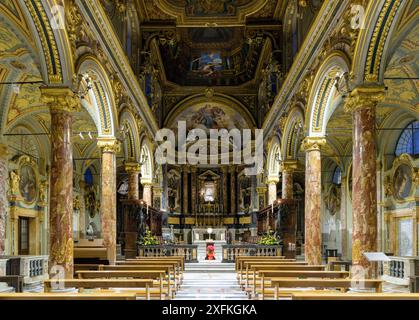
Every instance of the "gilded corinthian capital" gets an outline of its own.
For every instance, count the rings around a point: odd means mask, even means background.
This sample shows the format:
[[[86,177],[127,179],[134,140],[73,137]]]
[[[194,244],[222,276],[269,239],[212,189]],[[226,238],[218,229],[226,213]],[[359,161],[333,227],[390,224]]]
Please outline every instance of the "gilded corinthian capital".
[[[354,89],[350,94],[345,103],[344,108],[346,112],[352,112],[356,111],[360,109],[364,109],[375,108],[379,102],[380,102],[385,98],[386,92],[385,87],[381,86],[361,86]]]
[[[97,142],[97,146],[102,149],[102,152],[107,153],[118,153],[120,150],[120,144],[118,140],[114,138],[99,138]]]
[[[303,140],[302,145],[302,147],[301,147],[303,151],[307,152],[311,151],[320,150],[322,146],[324,146],[326,143],[326,139],[323,137],[307,137]]]
[[[52,112],[58,112],[62,111],[67,112],[75,112],[79,111],[80,107],[81,107],[80,100],[69,88],[61,87],[41,87],[41,101],[47,105]]]
[[[141,172],[141,165],[137,163],[126,163],[125,166],[125,171],[129,174],[137,174]]]
[[[280,166],[280,171],[285,172],[292,172],[297,169],[297,164],[298,164],[296,160],[286,160],[282,162]]]

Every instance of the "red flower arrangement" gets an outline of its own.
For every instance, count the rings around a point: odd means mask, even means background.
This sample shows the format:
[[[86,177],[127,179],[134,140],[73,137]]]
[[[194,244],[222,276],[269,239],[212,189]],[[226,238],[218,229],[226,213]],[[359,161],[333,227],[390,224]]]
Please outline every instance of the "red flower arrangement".
[[[214,245],[211,244],[207,246],[207,251],[206,260],[215,260],[215,257],[214,252],[215,248]]]

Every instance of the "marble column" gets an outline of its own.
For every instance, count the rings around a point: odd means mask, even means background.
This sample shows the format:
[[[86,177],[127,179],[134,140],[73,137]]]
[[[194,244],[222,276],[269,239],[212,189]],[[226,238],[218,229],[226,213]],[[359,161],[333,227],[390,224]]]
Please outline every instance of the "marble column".
[[[228,187],[227,183],[228,181],[227,177],[228,173],[228,167],[224,166],[222,168],[221,166],[222,176],[222,184],[223,182],[222,189],[222,194],[223,208],[223,212],[224,214],[228,214],[228,191],[227,193]]]
[[[100,210],[101,214],[102,236],[104,245],[108,251],[108,259],[110,264],[114,266],[116,259],[116,153],[119,152],[119,142],[113,138],[99,138],[97,145],[101,148],[102,152],[101,181],[101,203]]]
[[[279,182],[279,178],[277,177],[268,177],[267,183],[268,185],[268,205],[272,205],[277,199],[277,185]]]
[[[376,167],[377,152],[375,127],[376,125],[376,106],[385,96],[385,87],[368,87],[356,87],[351,93],[345,105],[345,110],[352,113],[353,119],[353,163],[352,180],[353,178],[352,197],[353,227],[352,246],[352,256],[353,266],[361,266],[366,277],[369,278],[376,276],[376,266],[370,263],[363,255],[364,252],[375,252],[377,249],[377,198]]]
[[[50,246],[49,263],[50,273],[59,272],[60,277],[71,278],[73,277],[73,196],[73,160],[71,140],[72,132],[72,117],[71,113],[79,109],[81,103],[69,88],[41,88],[42,101],[48,105],[51,115],[51,158],[50,191],[49,233],[50,237]],[[62,270],[56,268],[61,266]]]
[[[321,235],[321,163],[321,153],[320,149],[326,142],[324,138],[316,137],[307,137],[303,142],[303,148],[306,153],[305,192],[305,260],[311,265],[318,265],[322,264]]]
[[[237,213],[236,200],[236,167],[234,166],[230,166],[230,189],[231,197],[230,195],[231,207],[230,214],[235,214]]]
[[[183,196],[183,208],[184,214],[188,214],[189,212],[188,207],[189,203],[188,201],[188,197],[189,173],[189,169],[186,165],[183,169],[183,188],[182,192]]]
[[[293,174],[295,170],[296,168],[297,170],[297,161],[285,161],[281,163],[282,179],[282,199],[293,199]]]
[[[6,187],[8,176],[8,153],[7,149],[8,149],[7,145],[0,144],[0,256],[4,254],[5,252],[6,227],[6,212],[8,204],[7,198]]]
[[[133,200],[138,200],[139,198],[139,173],[141,172],[141,168],[139,164],[137,163],[126,163],[125,168],[126,173],[127,171],[128,177],[128,199]]]
[[[347,188],[347,178],[346,176],[341,178],[341,205],[340,210],[341,232],[341,236],[342,254],[342,258],[345,260],[349,259],[348,254],[348,227],[347,210],[347,206],[346,204],[348,191]]]
[[[197,212],[197,190],[196,182],[197,184],[197,167],[191,167],[191,196],[192,202],[191,206],[192,210],[192,214],[194,214],[194,216]]]

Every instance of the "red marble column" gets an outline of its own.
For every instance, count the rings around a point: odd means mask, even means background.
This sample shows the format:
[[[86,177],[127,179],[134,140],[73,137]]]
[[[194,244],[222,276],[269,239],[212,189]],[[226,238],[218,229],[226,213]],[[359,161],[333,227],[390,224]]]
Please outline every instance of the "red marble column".
[[[191,205],[192,210],[192,214],[195,215],[197,212],[197,167],[193,166],[189,169],[191,169],[191,193],[192,207]]]
[[[222,194],[223,212],[224,214],[228,214],[228,186],[227,181],[228,183],[228,176],[227,178],[228,172],[228,167],[224,166],[222,168],[221,166],[222,176]]]
[[[101,205],[100,209],[101,213],[102,231],[102,236],[104,241],[104,245],[108,250],[108,259],[110,264],[114,266],[116,259],[116,158],[115,154],[119,151],[119,142],[115,139],[112,138],[108,139],[98,139],[98,145],[102,150],[101,184]]]
[[[139,198],[139,174],[141,170],[140,165],[136,163],[127,163],[125,167],[125,171],[129,174],[128,181],[128,199],[134,200],[138,200]]]
[[[352,242],[352,261],[354,266],[360,266],[364,268],[365,277],[370,278],[376,276],[376,266],[370,263],[363,255],[364,252],[375,252],[377,248],[377,198],[376,167],[377,149],[375,140],[376,136],[375,128],[376,124],[376,105],[384,98],[385,90],[383,87],[358,87],[352,91],[350,96],[345,105],[346,111],[352,112],[353,118],[353,166],[352,177],[353,181],[352,192],[353,229]]]
[[[230,191],[231,195],[230,199],[231,203],[231,214],[236,214],[238,210],[237,211],[236,202],[236,167],[234,166],[230,166]]]
[[[285,199],[293,199],[293,175],[294,171],[297,167],[297,161],[284,161],[281,166],[282,168],[282,198]]]
[[[64,88],[41,88],[42,100],[49,106],[51,115],[51,154],[50,199],[49,225],[50,244],[49,267],[51,272],[59,272],[58,266],[62,266],[64,274],[59,274],[67,278],[73,278],[73,174],[73,160],[71,140],[72,130],[72,118],[71,113],[79,108],[80,104],[78,98],[75,97],[71,90]]]
[[[184,214],[188,214],[188,203],[189,205],[188,198],[188,190],[189,178],[188,180],[189,174],[189,168],[186,166],[184,166],[183,169],[183,193],[182,191],[183,197],[183,212]]]
[[[307,137],[303,142],[303,148],[306,153],[305,191],[305,260],[311,265],[317,265],[322,264],[321,239],[321,152],[320,150],[321,146],[325,144],[325,138]]]
[[[8,156],[7,145],[0,144],[0,256],[5,253],[6,223],[6,213],[8,201],[7,200],[6,187],[8,176],[8,165],[7,167]]]

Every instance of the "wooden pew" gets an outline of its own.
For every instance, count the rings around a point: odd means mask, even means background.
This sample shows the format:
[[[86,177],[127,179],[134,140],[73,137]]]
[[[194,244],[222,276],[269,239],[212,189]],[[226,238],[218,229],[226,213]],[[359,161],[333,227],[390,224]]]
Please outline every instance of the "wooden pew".
[[[97,279],[104,278],[109,279],[122,278],[145,279],[157,279],[159,289],[157,293],[160,300],[164,295],[165,297],[163,283],[168,270],[106,270],[94,271],[86,270],[83,271],[77,271],[76,274],[79,279]],[[170,299],[171,295],[170,286],[168,286],[167,294],[167,298]],[[153,295],[154,291],[150,288],[150,294]]]
[[[302,292],[300,293],[293,293],[291,296],[292,300],[419,300],[419,293],[310,293]]]
[[[271,282],[274,289],[274,297],[277,301],[279,294],[279,287],[288,288],[309,288],[311,287],[323,289],[328,288],[339,288],[345,290],[351,288],[355,280],[351,279],[307,279],[285,278],[271,278]],[[377,293],[382,293],[382,280],[372,280],[368,279],[363,281],[364,288],[371,288],[375,289]],[[263,292],[262,293],[262,299],[264,299]]]
[[[268,260],[272,261],[275,260],[285,260],[285,256],[237,256],[235,259],[235,269],[237,272],[240,262],[245,260],[249,261],[256,260],[261,260],[259,261]],[[289,260],[294,260],[295,262],[295,259],[286,259]]]
[[[247,273],[243,276],[243,280],[239,282],[240,286],[244,288],[248,287],[249,281],[256,270],[265,270],[288,271],[293,271],[291,270],[300,271],[324,271],[327,267],[324,265],[295,265],[269,264],[265,264],[261,265],[257,264],[255,265],[251,265],[247,271]]]
[[[109,279],[122,278],[145,279],[153,279],[157,280],[159,291],[157,292],[160,300],[164,294],[163,291],[163,282],[168,271],[161,268],[159,268],[163,270],[124,270],[125,271],[117,270],[112,270],[88,271],[90,270],[82,271],[77,271],[77,276],[81,279],[95,279],[104,278]],[[171,296],[170,288],[168,288],[167,297],[170,298]],[[154,293],[150,287],[150,294]]]
[[[45,292],[50,292],[54,285],[58,285],[62,288],[76,288],[82,291],[85,289],[110,288],[145,288],[145,296],[147,300],[150,300],[150,289],[153,285],[153,279],[123,279],[125,280],[117,279],[55,279],[51,280],[44,280],[44,288]],[[140,291],[137,292],[140,294]]]
[[[131,271],[154,270],[165,270],[167,277],[167,281],[165,277],[163,282],[164,286],[168,286],[168,289],[171,293],[170,297],[173,297],[177,290],[177,284],[174,271],[174,266],[171,264],[149,265],[144,265],[142,264],[138,265],[118,265],[114,266],[106,265],[100,265],[98,270],[111,271]]]
[[[180,262],[177,260],[173,260],[165,259],[164,261],[160,260],[138,260],[132,259],[134,260],[117,261],[117,265],[152,265],[156,266],[165,265],[172,265],[174,269],[174,277],[175,281],[179,280],[179,284],[176,285],[179,286],[182,282],[183,277],[182,272],[180,265]]]
[[[0,300],[136,300],[136,293],[95,293],[91,294],[79,293],[14,293],[12,294],[0,294]]]
[[[248,277],[251,267],[251,266],[256,265],[263,265],[272,266],[276,265],[293,266],[299,266],[299,265],[303,266],[307,265],[307,262],[300,262],[294,261],[294,262],[275,260],[277,261],[262,261],[256,260],[254,261],[243,261],[242,265],[239,269],[238,274],[239,272],[239,282],[241,282],[244,278],[244,276]]]
[[[330,279],[342,279],[350,277],[350,273],[345,271],[302,271],[290,270],[286,271],[276,270],[258,270],[254,275],[253,284],[252,282],[251,286],[253,290],[253,294],[256,298],[257,293],[261,292],[263,298],[265,295],[265,285],[267,278],[271,283],[270,279],[275,278],[284,278],[307,279],[313,278]],[[261,286],[259,291],[257,286],[258,282],[259,282]],[[257,275],[261,279],[257,282]]]
[[[122,261],[117,261],[117,264],[132,264],[149,262],[152,263],[176,263],[176,267],[178,270],[180,274],[182,274],[184,270],[184,259],[181,257],[176,257],[156,258],[152,258],[144,257],[140,259],[129,259]]]
[[[184,271],[185,265],[185,258],[181,256],[176,256],[158,257],[141,257],[139,256],[135,258],[137,259],[128,259],[125,261],[136,260],[178,260],[180,261],[182,270]]]

